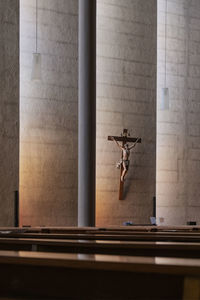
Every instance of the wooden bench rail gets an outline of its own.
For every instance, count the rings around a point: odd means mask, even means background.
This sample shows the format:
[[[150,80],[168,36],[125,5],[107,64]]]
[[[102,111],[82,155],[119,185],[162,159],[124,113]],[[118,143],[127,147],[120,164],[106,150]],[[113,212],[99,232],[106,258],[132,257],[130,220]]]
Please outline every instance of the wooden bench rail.
[[[43,253],[19,251],[0,251],[0,295],[7,297],[18,296],[27,299],[113,299],[117,300],[136,299],[139,297],[145,299],[186,299],[185,295],[188,296],[194,277],[199,283],[200,273],[200,259],[160,258],[162,257],[137,257],[98,255],[47,253]],[[198,289],[198,285],[194,286],[193,290]]]
[[[127,256],[92,254],[79,254],[57,253],[38,252],[20,251],[0,251],[0,265],[6,264],[25,265],[44,266],[81,269],[91,269],[121,271],[148,273],[170,274],[183,275],[200,276],[200,259],[184,258],[155,257]]]
[[[100,254],[107,254],[126,255],[133,256],[131,255],[146,256],[155,256],[178,257],[185,257],[200,258],[200,244],[196,243],[190,243],[148,242],[142,242],[102,241],[82,241],[76,240],[32,239],[0,238],[0,250],[15,250],[38,251],[66,253],[77,253]]]
[[[134,233],[129,235],[125,234],[91,234],[93,233],[87,234],[65,234],[31,233],[17,233],[1,234],[0,232],[0,237],[17,238],[21,238],[54,239],[73,239],[78,240],[76,239],[83,240],[97,240],[128,241],[157,241],[180,242],[192,242],[199,243],[200,241],[200,235],[198,234],[186,235],[182,234],[180,235],[178,234],[176,235],[168,233],[169,234],[159,234],[155,233],[147,234],[134,234]]]
[[[157,232],[185,232],[200,231],[200,226],[196,225],[197,226],[186,226],[188,225],[182,226],[154,226],[150,225],[142,226],[135,225],[133,226],[119,226],[97,227],[17,227],[19,228],[13,227],[0,227],[0,231],[4,231],[25,232],[31,232],[58,233],[67,233],[71,232],[74,233],[90,231],[105,232],[110,231],[114,232],[115,231],[125,232],[127,231],[134,232],[138,231],[145,232],[152,232],[150,231]]]

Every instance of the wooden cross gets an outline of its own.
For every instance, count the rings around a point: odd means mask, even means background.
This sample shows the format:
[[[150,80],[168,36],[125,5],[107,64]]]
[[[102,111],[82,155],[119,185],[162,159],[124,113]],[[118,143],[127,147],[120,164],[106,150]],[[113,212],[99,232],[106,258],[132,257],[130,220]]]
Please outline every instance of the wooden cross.
[[[111,141],[113,141],[113,137],[116,141],[122,142],[122,148],[127,142],[131,142],[133,143],[137,141],[137,143],[141,143],[141,138],[137,140],[137,138],[134,138],[130,137],[130,136],[127,129],[123,129],[123,134],[122,132],[121,136],[108,136],[108,140]],[[123,193],[124,181],[121,181],[121,178],[123,170],[123,164],[121,164],[120,167],[120,179],[119,196],[119,200],[123,200]],[[123,158],[123,153],[122,156]]]

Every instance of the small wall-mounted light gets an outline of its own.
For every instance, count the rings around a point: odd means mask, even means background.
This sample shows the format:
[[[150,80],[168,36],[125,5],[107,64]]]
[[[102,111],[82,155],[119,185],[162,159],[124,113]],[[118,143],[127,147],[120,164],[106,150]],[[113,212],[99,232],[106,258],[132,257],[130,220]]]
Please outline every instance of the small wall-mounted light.
[[[162,93],[161,98],[160,109],[163,110],[169,110],[169,90],[166,86],[165,88],[162,88]]]
[[[31,80],[41,80],[42,76],[41,71],[41,54],[39,53],[33,53],[33,57],[32,68]]]
[[[169,0],[165,0],[165,72],[164,83],[164,87],[162,89],[160,105],[160,110],[169,110],[170,106],[169,97],[169,88],[167,86],[167,53],[167,1]]]
[[[36,50],[34,54],[33,52],[32,69],[31,80],[38,81],[40,81],[42,78],[42,71],[41,62],[41,53],[38,53],[38,0],[36,0]]]

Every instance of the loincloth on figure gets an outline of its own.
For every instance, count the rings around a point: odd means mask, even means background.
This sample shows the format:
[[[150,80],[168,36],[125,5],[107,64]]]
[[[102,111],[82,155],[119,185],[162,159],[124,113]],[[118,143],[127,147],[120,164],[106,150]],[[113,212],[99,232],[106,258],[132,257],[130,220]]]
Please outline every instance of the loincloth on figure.
[[[129,160],[122,160],[122,161],[128,171],[129,165]]]

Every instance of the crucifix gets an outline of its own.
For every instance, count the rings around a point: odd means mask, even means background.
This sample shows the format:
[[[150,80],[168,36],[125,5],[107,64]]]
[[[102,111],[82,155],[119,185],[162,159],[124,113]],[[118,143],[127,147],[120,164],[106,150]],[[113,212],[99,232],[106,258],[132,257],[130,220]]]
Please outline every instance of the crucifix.
[[[123,134],[122,132],[121,136],[108,136],[108,140],[111,141],[115,141],[117,145],[121,150],[121,159],[119,163],[117,165],[120,169],[120,179],[119,196],[119,200],[123,200],[123,192],[124,182],[124,178],[128,170],[129,166],[129,160],[130,150],[134,147],[135,147],[137,143],[141,143],[141,138],[134,138],[130,137],[130,135],[127,129],[123,129]],[[135,143],[133,145],[129,146],[128,143],[129,142]],[[122,144],[119,144],[119,142],[122,142]]]

